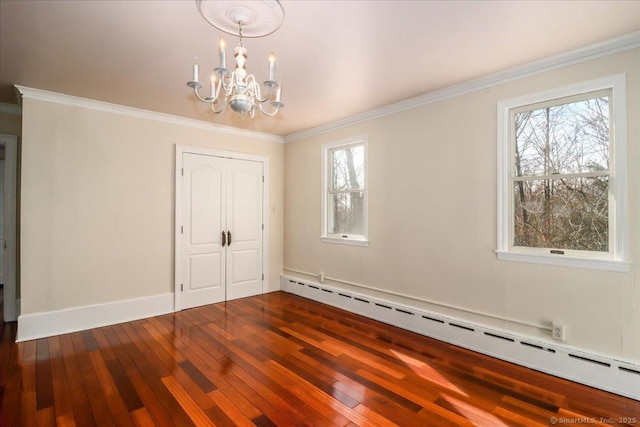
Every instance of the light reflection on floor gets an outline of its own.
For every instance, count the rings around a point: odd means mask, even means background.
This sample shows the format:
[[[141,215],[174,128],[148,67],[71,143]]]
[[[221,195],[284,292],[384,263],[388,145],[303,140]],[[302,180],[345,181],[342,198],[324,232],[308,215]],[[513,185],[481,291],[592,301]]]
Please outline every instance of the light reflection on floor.
[[[410,356],[392,349],[390,350],[395,356],[409,367],[417,374],[424,379],[461,395],[465,397],[469,397],[469,395],[461,390],[439,373],[436,369],[432,368],[429,364],[421,360],[416,359]]]

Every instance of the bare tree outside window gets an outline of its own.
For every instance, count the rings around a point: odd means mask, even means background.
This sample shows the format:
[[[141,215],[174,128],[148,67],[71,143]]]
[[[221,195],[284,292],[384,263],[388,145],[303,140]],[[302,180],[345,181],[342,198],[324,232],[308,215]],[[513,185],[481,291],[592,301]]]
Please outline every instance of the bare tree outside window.
[[[329,216],[328,232],[332,234],[357,235],[364,235],[364,181],[364,145],[360,144],[337,148],[330,151],[330,186],[328,190]]]
[[[610,124],[610,95],[599,92],[571,100],[559,100],[554,104],[521,109],[513,115],[515,133],[513,181],[514,201],[514,246],[607,252],[609,248]]]

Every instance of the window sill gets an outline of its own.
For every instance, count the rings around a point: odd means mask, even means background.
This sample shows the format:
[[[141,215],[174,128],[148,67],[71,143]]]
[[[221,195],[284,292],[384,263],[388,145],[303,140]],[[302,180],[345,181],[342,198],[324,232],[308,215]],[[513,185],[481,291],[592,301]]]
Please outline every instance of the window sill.
[[[497,250],[496,253],[499,260],[513,261],[540,264],[568,267],[582,268],[600,270],[619,272],[628,272],[630,268],[630,263],[625,261],[588,258],[570,257],[563,255],[532,254]]]
[[[325,243],[329,243],[346,245],[359,246],[365,247],[368,246],[369,241],[365,239],[343,238],[337,238],[333,237],[321,236],[320,240]]]

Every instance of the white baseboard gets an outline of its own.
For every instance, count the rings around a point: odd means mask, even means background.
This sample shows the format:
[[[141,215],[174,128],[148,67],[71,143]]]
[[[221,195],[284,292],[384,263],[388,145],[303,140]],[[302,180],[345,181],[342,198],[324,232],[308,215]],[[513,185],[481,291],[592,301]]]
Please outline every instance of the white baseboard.
[[[17,342],[42,338],[104,326],[166,314],[174,311],[174,293],[168,293],[159,295],[95,305],[79,307],[61,310],[20,315],[18,319]]]
[[[433,338],[533,369],[573,381],[634,399],[640,401],[640,363],[613,356],[598,353],[515,332],[452,317],[434,313],[363,294],[304,279],[283,275],[281,279],[281,290],[333,306]]]

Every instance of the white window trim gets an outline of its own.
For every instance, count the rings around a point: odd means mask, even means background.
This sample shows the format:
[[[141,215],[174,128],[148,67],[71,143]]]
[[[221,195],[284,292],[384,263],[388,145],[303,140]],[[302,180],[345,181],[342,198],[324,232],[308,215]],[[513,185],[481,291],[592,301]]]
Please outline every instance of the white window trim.
[[[357,246],[368,246],[369,242],[368,237],[368,177],[369,173],[368,166],[368,140],[366,135],[361,135],[347,139],[323,144],[321,145],[321,168],[322,172],[321,183],[322,198],[321,207],[321,233],[320,238],[321,242]],[[364,189],[363,193],[364,207],[364,235],[349,235],[346,237],[338,237],[338,235],[332,235],[327,233],[327,224],[328,222],[327,209],[328,202],[327,197],[328,181],[329,177],[328,170],[329,161],[328,156],[331,149],[359,143],[364,144],[364,166],[365,170],[364,177]]]
[[[502,260],[622,272],[629,272],[630,264],[627,260],[627,237],[628,233],[627,214],[627,133],[626,74],[619,74],[498,102],[497,109],[497,135],[498,139],[497,162],[497,258]],[[510,245],[512,222],[512,194],[509,184],[511,142],[510,137],[510,110],[517,107],[609,88],[612,92],[612,121],[614,178],[612,182],[616,198],[613,213],[616,222],[611,233],[613,253],[610,258],[604,259],[596,254],[587,252],[584,257],[536,253],[536,248],[515,248]]]

